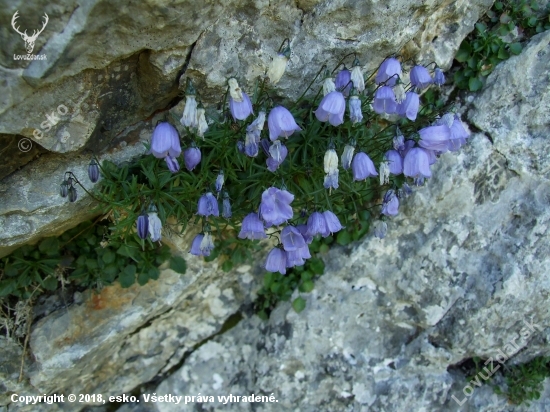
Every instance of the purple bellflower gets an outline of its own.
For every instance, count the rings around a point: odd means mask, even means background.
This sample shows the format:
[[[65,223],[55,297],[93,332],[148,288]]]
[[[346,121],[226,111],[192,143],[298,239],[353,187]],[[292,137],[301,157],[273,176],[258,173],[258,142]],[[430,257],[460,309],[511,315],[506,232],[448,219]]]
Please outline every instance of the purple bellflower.
[[[217,199],[213,195],[210,191],[204,195],[200,197],[198,204],[198,208],[197,215],[206,216],[204,217],[210,216],[214,216],[219,217],[219,211]]]
[[[345,97],[348,97],[352,86],[351,79],[351,73],[348,69],[344,68],[338,72],[335,78],[335,85],[336,89],[341,91]]]
[[[426,68],[420,65],[415,65],[411,70],[410,75],[411,85],[419,89],[422,89],[430,85],[433,81],[431,76]]]
[[[387,230],[387,226],[386,222],[382,221],[376,221],[374,225],[374,235],[380,239],[382,239],[386,236]]]
[[[157,158],[164,158],[168,155],[174,157],[178,157],[181,153],[181,149],[179,137],[177,130],[170,124],[166,122],[161,122],[156,126],[151,139],[151,145],[150,152]]]
[[[463,124],[458,115],[455,115],[453,122],[450,128],[451,136],[449,143],[449,150],[454,152],[458,150],[460,147],[466,143],[466,139],[471,135],[466,129]]]
[[[444,75],[442,71],[439,67],[436,67],[434,71],[434,75],[433,82],[435,84],[438,86],[440,86],[444,84],[446,80]]]
[[[289,252],[290,251],[294,251],[307,245],[302,235],[298,229],[293,226],[289,225],[282,229],[281,236],[281,242],[285,251]]]
[[[191,248],[189,253],[190,253],[197,256],[209,256],[210,252],[206,252],[200,249],[200,246],[205,235],[201,233],[196,235],[192,242]]]
[[[372,161],[366,153],[360,152],[355,155],[351,166],[353,174],[353,180],[356,181],[364,180],[369,177],[378,176],[378,174]]]
[[[287,262],[286,253],[281,249],[275,246],[269,253],[267,257],[265,265],[265,269],[270,272],[278,272],[282,274],[286,274]]]
[[[263,223],[258,217],[257,213],[250,213],[244,218],[241,226],[241,230],[238,236],[241,239],[245,239],[256,240],[268,238],[265,233],[265,228]]]
[[[290,204],[294,199],[294,195],[285,190],[282,190],[272,187],[263,192],[260,207],[260,213],[268,228],[273,225],[277,226],[292,218],[293,214],[292,208]]]
[[[278,140],[277,140],[268,148],[269,155],[266,161],[267,167],[269,171],[274,172],[283,162],[287,156],[288,150],[285,145]]]
[[[324,96],[318,108],[315,112],[315,116],[319,121],[324,122],[328,121],[333,126],[337,126],[343,123],[345,121],[343,120],[345,109],[345,99],[342,93],[337,91],[333,91]]]
[[[146,239],[148,235],[149,219],[147,214],[141,214],[136,221],[137,231],[138,236],[142,239]]]
[[[179,162],[178,164],[177,158],[168,155],[165,157],[165,161],[167,165],[167,166],[171,173],[175,173],[179,171],[180,169]]]
[[[449,140],[451,139],[451,130],[446,124],[441,125],[429,126],[418,131],[420,138],[418,145],[424,148],[437,151],[443,153],[448,151]]]
[[[200,163],[201,159],[201,153],[199,148],[192,146],[194,147],[187,148],[184,152],[184,160],[186,167],[189,171],[191,171]]]
[[[382,86],[376,91],[373,103],[373,108],[376,113],[381,114],[387,113],[388,114],[392,114],[396,113],[397,105],[394,93],[391,87],[387,86]]]
[[[397,81],[397,77],[402,75],[400,62],[396,59],[392,57],[387,59],[381,64],[376,76],[375,79],[376,84],[380,84],[384,83],[389,86],[394,86]]]
[[[415,145],[416,144],[414,140],[409,139],[409,140],[404,141],[404,145],[402,150],[397,150],[404,159],[409,150],[413,148]]]
[[[327,237],[330,233],[327,227],[327,223],[325,218],[323,214],[319,212],[313,212],[309,217],[307,223],[307,234],[312,237],[316,236],[317,234],[321,234],[322,237]]]
[[[401,117],[405,117],[414,122],[416,119],[419,107],[419,95],[414,92],[410,91],[406,93],[405,98],[401,103],[397,105],[396,111]]]
[[[430,162],[429,155],[425,149],[416,147],[409,150],[404,158],[403,165],[403,171],[404,175],[409,177],[416,178],[427,178],[431,177]]]
[[[331,234],[338,232],[343,228],[337,216],[332,212],[327,210],[327,211],[323,212],[323,216],[325,220],[326,224],[327,231]]]
[[[295,132],[301,130],[301,129],[296,123],[294,118],[290,112],[285,108],[281,106],[277,106],[270,111],[268,118],[268,126],[269,130],[270,138],[273,141],[279,137],[283,137],[287,138]]]
[[[211,251],[215,248],[212,236],[210,232],[205,232],[203,237],[200,243],[199,248],[202,252],[204,256],[209,256]]]
[[[381,213],[387,216],[396,216],[398,213],[399,204],[399,200],[395,193],[394,189],[389,189],[386,193],[384,197]]]
[[[390,150],[385,153],[385,159],[387,160],[389,167],[389,172],[394,175],[398,175],[402,173],[403,171],[403,160],[400,154],[395,150]]]
[[[229,101],[229,105],[231,114],[235,120],[245,120],[249,115],[253,113],[253,109],[251,101],[247,94],[244,92],[242,92],[243,100],[242,102],[236,102],[230,95]]]
[[[305,263],[305,259],[312,258],[310,253],[309,248],[306,243],[306,245],[293,251],[286,251],[287,262],[286,266],[288,268],[297,266],[301,266]]]
[[[250,157],[256,157],[258,154],[258,142],[256,138],[256,134],[247,130],[245,140],[244,146],[243,150],[246,155]],[[258,136],[259,138],[259,134],[258,132]]]
[[[313,240],[313,236],[312,235],[308,233],[308,226],[305,224],[300,224],[302,225],[297,225],[296,227],[300,232],[302,235],[306,243],[310,245]]]

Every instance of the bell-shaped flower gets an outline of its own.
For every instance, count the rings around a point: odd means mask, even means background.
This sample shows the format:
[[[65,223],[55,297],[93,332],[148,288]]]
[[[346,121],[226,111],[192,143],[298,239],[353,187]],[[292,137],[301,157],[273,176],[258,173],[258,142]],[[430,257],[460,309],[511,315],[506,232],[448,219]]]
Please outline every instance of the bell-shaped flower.
[[[197,128],[198,126],[197,107],[198,107],[195,95],[187,95],[186,98],[185,108],[184,109],[182,118],[180,119],[180,123],[186,127]]]
[[[300,232],[302,235],[306,243],[310,245],[313,240],[313,236],[312,235],[308,233],[308,226],[305,224],[300,224],[302,225],[297,225],[296,227]]]
[[[267,76],[270,80],[272,84],[277,84],[282,77],[286,69],[290,56],[290,48],[288,47],[282,52],[277,54],[277,55],[273,60],[267,72]]]
[[[338,168],[338,157],[336,151],[333,149],[329,149],[325,152],[324,159],[324,172],[328,174],[335,172]]]
[[[270,111],[268,118],[268,126],[269,130],[270,138],[273,141],[281,137],[287,138],[295,132],[301,130],[301,129],[296,123],[291,113],[285,108],[281,106],[277,106]]]
[[[293,226],[289,225],[282,229],[281,236],[281,242],[285,251],[289,252],[306,246],[306,242],[298,229]]]
[[[436,125],[432,126],[429,126],[418,131],[420,138],[418,145],[424,148],[438,151],[442,153],[448,151],[449,140],[451,139],[451,132],[450,128],[446,125]]]
[[[335,78],[335,88],[341,92],[346,97],[348,96],[352,86],[351,79],[351,73],[348,69],[344,68],[338,72]]]
[[[385,158],[388,164],[389,168],[389,172],[394,175],[400,175],[403,171],[403,160],[400,154],[395,150],[390,150],[385,153]]]
[[[209,256],[211,252],[215,247],[214,245],[212,236],[210,232],[205,232],[203,237],[199,245],[199,248],[204,256]]]
[[[229,101],[229,105],[231,114],[234,120],[245,120],[249,115],[253,113],[253,109],[251,101],[247,94],[244,92],[242,92],[243,101],[239,102],[235,101],[230,95]]]
[[[382,239],[386,236],[387,230],[387,226],[386,222],[382,221],[378,221],[374,223],[374,235],[380,239]]]
[[[422,89],[430,85],[433,81],[431,76],[426,68],[420,65],[415,65],[411,70],[410,75],[411,85],[419,89]]]
[[[158,216],[156,212],[149,212],[148,215],[148,232],[152,242],[159,241],[161,238],[162,223]]]
[[[277,139],[269,148],[269,156],[266,160],[267,167],[269,171],[274,172],[282,164],[286,157],[288,153],[288,149]]]
[[[384,197],[381,213],[387,216],[396,216],[398,213],[399,204],[399,200],[395,193],[394,189],[389,189],[386,193]]]
[[[265,269],[270,272],[278,272],[282,274],[286,274],[287,262],[286,253],[282,249],[275,247],[269,253],[267,257],[265,265]]]
[[[438,67],[436,67],[434,71],[434,74],[433,83],[437,85],[438,86],[440,86],[444,84],[446,80],[444,74],[440,68]]]
[[[192,146],[194,147],[187,148],[184,152],[184,160],[186,168],[190,171],[191,171],[200,163],[201,159],[201,153],[199,148]]]
[[[405,117],[414,122],[416,119],[419,107],[419,95],[414,92],[410,91],[406,93],[406,96],[403,102],[397,105],[396,111],[399,116]]]
[[[374,164],[367,154],[363,152],[359,152],[354,156],[351,167],[353,174],[353,180],[356,181],[364,180],[369,177],[378,176],[378,174],[375,168]]]
[[[397,81],[398,76],[400,77],[402,73],[401,69],[401,65],[399,61],[393,57],[387,59],[381,64],[376,76],[375,79],[376,84],[380,84],[384,83],[388,86],[394,86]]]
[[[316,117],[319,121],[324,122],[328,121],[333,126],[337,126],[343,123],[343,119],[345,110],[345,99],[342,93],[337,91],[333,91],[324,96],[320,103],[319,107],[315,112]]]
[[[179,171],[180,167],[178,162],[176,158],[169,155],[165,157],[165,161],[170,172],[175,173]]]
[[[264,126],[266,117],[266,112],[262,110],[259,113],[257,118],[248,126],[247,127],[246,131],[251,134],[254,138],[256,143],[260,143],[260,136]]]
[[[282,190],[272,187],[263,192],[262,196],[262,200],[260,204],[260,213],[268,228],[273,225],[277,226],[292,218],[293,214],[293,210],[290,204],[294,199],[294,195],[285,190]]]
[[[330,173],[326,174],[324,181],[324,187],[327,189],[337,189],[339,186],[338,182],[339,172],[337,168],[336,170]]]
[[[147,214],[141,214],[137,219],[136,223],[137,231],[138,236],[142,239],[146,239],[148,235],[149,225],[149,219]]]
[[[350,118],[353,124],[354,124],[358,123],[362,121],[363,117],[361,109],[361,101],[358,96],[354,95],[352,95],[349,99],[349,104]]]
[[[298,266],[302,266],[305,262],[305,260],[311,258],[311,256],[308,245],[306,243],[304,246],[295,250],[291,251],[286,251],[287,263],[287,268]]]
[[[332,212],[327,210],[327,211],[323,212],[323,216],[326,222],[326,226],[327,230],[331,234],[338,232],[343,228],[337,216]]]
[[[211,192],[209,192],[199,198],[197,215],[199,215],[207,217],[212,215],[213,216],[219,217],[219,211],[217,199],[213,195]]]
[[[199,106],[197,110],[197,134],[204,139],[204,134],[208,129],[208,124],[205,117],[205,110],[203,107]]]
[[[323,237],[329,236],[330,232],[328,229],[326,220],[323,214],[319,212],[313,212],[309,217],[307,223],[307,234],[313,237],[319,234]]]
[[[365,86],[363,73],[361,67],[358,62],[352,67],[351,74],[351,80],[353,84],[353,87],[360,93],[364,91],[365,90]]]
[[[201,249],[201,245],[203,242],[205,235],[201,233],[196,235],[192,242],[191,248],[189,253],[190,253],[197,256],[209,256],[211,251],[206,248],[205,249]]]
[[[244,218],[242,223],[240,232],[238,236],[241,239],[245,239],[256,240],[268,238],[265,233],[265,228],[263,223],[258,217],[257,213],[250,213]]]
[[[413,148],[416,144],[414,140],[409,139],[404,141],[404,145],[403,149],[399,150],[398,151],[404,159],[409,150]]]
[[[92,183],[96,183],[99,179],[99,168],[98,164],[95,159],[92,159],[88,167],[88,174],[89,178]]]
[[[150,152],[157,158],[164,158],[168,155],[174,157],[178,157],[181,153],[181,149],[179,137],[177,130],[170,124],[166,122],[161,122],[156,126],[151,139],[151,145]]]
[[[244,152],[247,156],[252,157],[256,157],[258,154],[258,144],[255,133],[254,132],[250,132],[247,130],[245,139],[244,148]]]
[[[466,139],[470,136],[470,134],[463,124],[458,115],[455,115],[452,124],[450,128],[451,136],[449,143],[449,150],[454,152],[458,150],[460,147],[466,143]]]
[[[373,103],[373,108],[376,113],[381,114],[388,113],[386,114],[391,114],[395,113],[397,108],[397,104],[394,93],[391,87],[387,86],[382,86],[376,91]]]
[[[225,179],[223,170],[220,170],[220,171],[216,179],[215,186],[215,191],[219,193],[222,189]]]
[[[228,219],[232,217],[232,211],[230,201],[227,192],[224,195],[222,205],[222,217]]]
[[[414,178],[423,177],[427,178],[431,177],[431,172],[430,167],[429,156],[425,149],[419,147],[415,147],[408,151],[404,158],[403,165],[403,173],[405,176]]]
[[[351,145],[346,145],[344,148],[341,158],[341,161],[343,169],[346,170],[350,169],[355,147]]]

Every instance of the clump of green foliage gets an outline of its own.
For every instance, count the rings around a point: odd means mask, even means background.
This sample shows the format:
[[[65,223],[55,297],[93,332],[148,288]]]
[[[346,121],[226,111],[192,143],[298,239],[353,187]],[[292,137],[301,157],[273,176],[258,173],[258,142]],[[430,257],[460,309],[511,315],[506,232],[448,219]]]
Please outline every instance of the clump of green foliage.
[[[518,405],[525,402],[528,406],[530,400],[538,400],[540,397],[544,380],[550,376],[550,357],[537,357],[529,362],[524,364],[504,367],[501,372],[506,382],[506,387],[493,386],[495,393],[505,395],[511,403]]]
[[[487,76],[491,73],[498,64],[511,56],[520,54],[522,50],[522,40],[526,40],[538,33],[550,29],[550,10],[541,10],[537,0],[506,0],[495,2],[485,17],[475,24],[475,29],[462,43],[455,57],[460,67],[454,74],[454,82],[461,89],[473,91],[477,91],[481,89]]]
[[[99,288],[117,281],[125,288],[137,283],[144,285],[151,279],[157,279],[159,275],[158,266],[170,258],[170,251],[167,246],[151,245],[142,246],[135,237],[123,238],[111,237],[108,222],[89,221],[81,224],[59,236],[45,238],[36,245],[25,245],[0,261],[0,298],[11,297],[22,299],[29,299],[44,291],[53,291],[69,282],[82,287],[94,287]],[[185,272],[185,261],[175,255],[170,262],[171,267],[181,273]]]

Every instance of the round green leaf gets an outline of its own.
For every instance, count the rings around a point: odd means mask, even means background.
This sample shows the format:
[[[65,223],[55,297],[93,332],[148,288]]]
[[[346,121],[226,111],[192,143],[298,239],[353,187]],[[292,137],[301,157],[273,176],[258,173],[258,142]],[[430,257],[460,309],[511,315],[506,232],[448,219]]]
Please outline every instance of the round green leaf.
[[[470,91],[477,91],[481,89],[483,85],[483,84],[478,78],[474,77],[472,77],[471,79],[470,77],[469,83],[468,83]]]
[[[102,259],[104,263],[108,265],[114,262],[116,257],[115,253],[108,249],[103,253]]]
[[[292,306],[296,313],[300,313],[301,312],[305,309],[306,305],[306,301],[302,297],[298,297],[292,302]]]
[[[308,293],[312,291],[314,288],[314,282],[310,280],[309,280],[302,282],[302,283],[299,288],[300,292]]]

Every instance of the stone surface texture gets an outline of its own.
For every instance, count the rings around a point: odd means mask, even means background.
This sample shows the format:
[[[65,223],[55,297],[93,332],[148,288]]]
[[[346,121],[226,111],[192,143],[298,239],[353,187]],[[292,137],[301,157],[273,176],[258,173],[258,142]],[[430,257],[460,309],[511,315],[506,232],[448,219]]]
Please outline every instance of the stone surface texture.
[[[17,383],[19,347],[0,340],[0,392],[33,395],[45,393],[101,393],[105,396],[144,391],[177,395],[274,395],[278,402],[250,405],[142,403],[121,405],[120,411],[218,410],[383,411],[503,411],[550,410],[550,384],[531,408],[510,406],[482,382],[460,408],[452,397],[462,401],[467,380],[458,365],[473,357],[494,357],[515,338],[520,352],[506,362],[520,363],[549,353],[549,205],[550,65],[548,32],[535,36],[521,54],[498,66],[463,117],[480,130],[459,153],[442,155],[433,169],[434,177],[402,204],[400,215],[390,221],[388,236],[381,241],[371,236],[346,248],[333,248],[324,258],[328,269],[307,298],[307,310],[297,315],[287,303],[279,305],[268,322],[259,321],[249,310],[261,281],[260,263],[223,273],[217,265],[187,255],[192,230],[184,237],[167,240],[175,253],[185,255],[189,267],[184,277],[164,268],[159,279],[140,288],[106,287],[98,296],[88,292],[71,306],[48,314],[33,326],[23,382]],[[1,149],[0,188],[0,258],[23,244],[62,232],[89,218],[94,201],[81,191],[74,205],[57,196],[64,171],[71,170],[89,188],[85,170],[91,154],[121,163],[143,154],[154,124],[163,114],[181,112],[183,83],[191,76],[209,110],[219,101],[228,77],[236,76],[244,90],[251,89],[257,77],[264,73],[284,37],[290,38],[294,55],[276,91],[284,98],[295,98],[324,62],[332,67],[345,53],[356,52],[367,70],[374,70],[385,56],[400,51],[424,64],[432,60],[447,69],[460,43],[492,1],[380,1],[333,0],[192,2],[163,0],[137,3],[100,0],[47,2],[2,2],[0,40],[0,142],[11,142]],[[24,43],[9,25],[16,9],[22,29],[38,28],[44,11],[51,20],[36,42],[34,53],[48,55],[45,61],[13,60],[13,54],[24,54]],[[8,405],[9,397],[0,395],[0,410],[21,411],[79,410],[86,405]],[[224,331],[237,311],[246,315],[234,328]],[[534,324],[527,339],[516,339],[527,323]],[[22,156],[21,139],[35,147]]]

